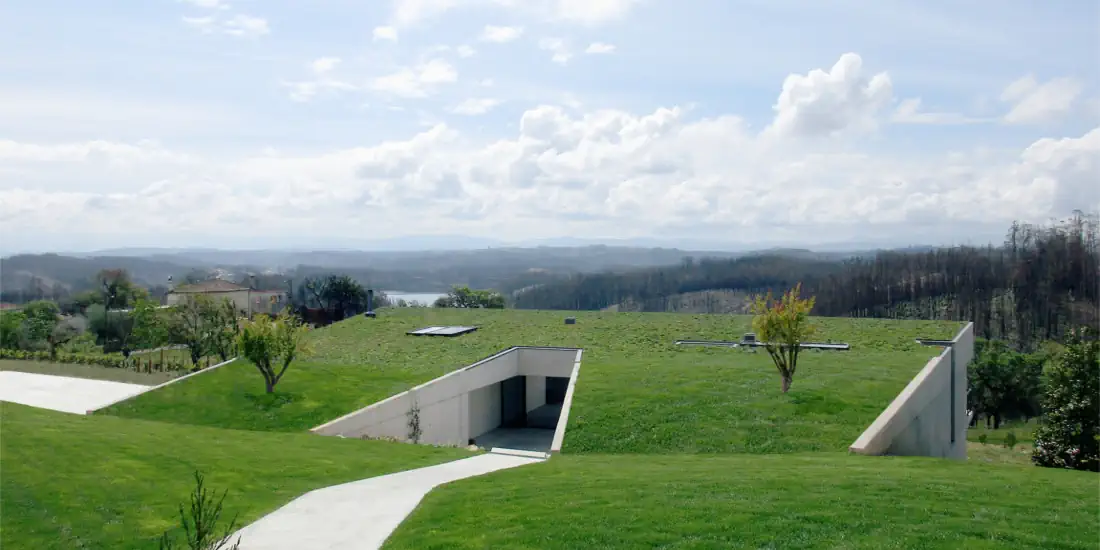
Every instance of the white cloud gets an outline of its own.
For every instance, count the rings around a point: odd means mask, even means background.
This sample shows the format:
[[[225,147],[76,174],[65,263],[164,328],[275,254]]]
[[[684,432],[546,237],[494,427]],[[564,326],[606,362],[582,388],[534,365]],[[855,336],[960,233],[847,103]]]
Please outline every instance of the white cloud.
[[[589,25],[594,25],[604,23],[625,17],[633,7],[640,3],[640,0],[557,0],[551,3],[553,12],[558,18]]]
[[[909,124],[949,125],[991,122],[987,119],[969,117],[959,113],[921,111],[921,98],[912,98],[901,101],[889,120],[894,123]]]
[[[226,34],[250,38],[258,37],[270,33],[269,25],[265,19],[242,14],[237,14],[223,23],[223,29]]]
[[[217,20],[214,16],[191,17],[184,16],[181,20],[186,24],[195,28],[201,32],[206,33],[213,33],[217,28]]]
[[[830,70],[814,69],[805,75],[791,74],[784,81],[781,93],[774,107],[776,114],[774,122],[767,130],[771,133],[812,137],[837,134],[849,130],[866,130],[875,127],[875,117],[880,109],[889,104],[893,97],[892,84],[889,75],[883,72],[868,78],[863,74],[861,57],[853,52],[842,55]]]
[[[612,44],[600,42],[593,42],[586,48],[585,53],[588,54],[608,54],[616,52],[616,47]]]
[[[228,18],[222,18],[216,15],[195,17],[182,17],[183,22],[205,34],[219,33],[244,38],[256,38],[270,33],[270,27],[265,19],[242,14],[238,14]]]
[[[471,57],[477,53],[475,49],[468,45],[459,45],[455,50],[458,55],[462,58],[467,58]]]
[[[559,21],[590,26],[603,24],[624,18],[642,0],[447,0],[393,0],[392,20],[396,26],[410,26],[442,15],[448,11],[486,6],[499,8],[549,21]]]
[[[472,98],[464,101],[452,109],[453,113],[465,115],[479,115],[487,112],[501,103],[499,100],[491,98]]]
[[[21,143],[10,140],[0,140],[0,162],[52,163],[59,162],[69,163],[91,161],[101,161],[117,166],[139,163],[185,163],[193,161],[192,156],[164,149],[152,141],[142,141],[131,144],[100,140],[76,143],[67,143],[47,145]]]
[[[180,0],[184,2],[200,8],[209,9],[215,9],[224,10],[229,9],[229,6],[222,0]]]
[[[510,42],[520,37],[525,30],[521,27],[500,26],[490,25],[486,25],[483,30],[480,36],[480,40],[488,42],[501,43],[505,43]]]
[[[332,92],[351,91],[359,89],[359,87],[347,82],[341,80],[325,78],[314,80],[284,82],[283,86],[289,89],[289,96],[293,101],[302,102],[308,102],[320,95],[327,92]]]
[[[398,32],[393,26],[378,26],[373,29],[372,36],[375,41],[385,40],[392,41],[397,41],[398,37]]]
[[[572,54],[569,50],[568,46],[564,40],[560,38],[544,38],[539,41],[539,48],[543,50],[551,53],[551,60],[555,63],[565,65],[572,58]]]
[[[391,74],[375,78],[372,84],[374,90],[404,97],[426,97],[432,94],[438,86],[457,81],[457,71],[446,61],[439,59],[434,59],[413,67],[408,67]]]
[[[831,150],[778,136],[778,141],[753,134],[738,117],[692,118],[688,110],[673,106],[642,114],[601,109],[573,115],[561,107],[545,105],[528,109],[519,119],[516,136],[482,143],[440,124],[408,138],[311,155],[272,152],[225,161],[172,152],[147,144],[89,143],[60,145],[0,142],[0,171],[33,164],[34,171],[67,170],[70,179],[123,181],[112,191],[91,187],[60,190],[12,179],[0,186],[0,228],[61,234],[76,224],[91,236],[118,231],[118,216],[125,216],[130,234],[162,232],[168,236],[194,230],[230,234],[246,231],[275,237],[308,231],[317,238],[367,230],[372,237],[437,232],[508,235],[517,239],[581,233],[617,236],[727,234],[756,245],[782,239],[816,243],[858,238],[871,233],[906,242],[918,231],[923,239],[951,239],[959,226],[990,224],[999,232],[1013,219],[1042,220],[1075,208],[1100,207],[1095,181],[1100,159],[1100,128],[1075,138],[1041,139],[1021,150],[990,155],[970,152],[902,157],[849,150]],[[141,172],[120,172],[119,166],[141,164]],[[339,227],[319,222],[339,218]],[[267,213],[286,212],[276,220]]]
[[[1055,78],[1042,85],[1030,74],[1008,85],[1002,93],[1000,99],[1011,105],[1011,110],[1004,116],[1004,121],[1009,124],[1040,124],[1055,121],[1068,115],[1083,90],[1082,84],[1074,78]]]
[[[310,64],[311,69],[318,74],[326,73],[331,71],[341,62],[341,58],[331,57],[323,57],[315,60]]]

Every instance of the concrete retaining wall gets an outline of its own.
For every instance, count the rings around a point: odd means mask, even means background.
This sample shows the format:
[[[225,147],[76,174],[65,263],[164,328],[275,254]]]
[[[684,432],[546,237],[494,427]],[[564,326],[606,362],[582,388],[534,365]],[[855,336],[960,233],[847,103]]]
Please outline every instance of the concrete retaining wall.
[[[579,350],[559,348],[523,348],[515,347],[339,418],[311,429],[312,433],[350,437],[393,438],[404,441],[411,440],[410,412],[415,406],[418,410],[421,443],[460,446],[468,444],[469,440],[498,427],[501,422],[501,381],[520,375],[527,376],[528,411],[545,403],[545,376],[570,376],[579,370]],[[559,422],[560,429],[567,414],[570,391]]]
[[[575,388],[579,374],[583,350],[575,350],[574,361],[570,375],[566,393],[554,436],[551,447],[551,453],[559,453],[563,444]]]
[[[953,338],[951,347],[945,347],[940,355],[930,360],[893,401],[849,448],[850,452],[871,455],[928,456],[966,460],[966,434],[968,418],[966,408],[967,380],[967,367],[974,355],[973,323],[969,323]]]

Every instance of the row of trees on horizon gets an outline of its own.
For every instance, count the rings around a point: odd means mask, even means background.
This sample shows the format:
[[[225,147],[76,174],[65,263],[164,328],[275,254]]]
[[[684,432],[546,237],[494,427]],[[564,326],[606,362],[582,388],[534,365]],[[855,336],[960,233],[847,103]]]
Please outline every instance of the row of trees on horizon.
[[[640,303],[642,311],[663,311],[670,296],[720,289],[744,291],[746,295],[785,290],[801,283],[805,293],[816,297],[813,315],[827,316],[974,321],[977,334],[983,338],[1009,340],[1022,349],[1029,349],[1042,340],[1060,340],[1067,330],[1077,326],[1096,326],[1100,319],[1100,245],[1098,216],[1078,212],[1071,218],[1046,225],[1013,223],[1002,246],[944,248],[910,253],[889,251],[838,261],[764,255],[727,260],[686,258],[680,265],[622,273],[581,274],[516,293],[511,301],[516,308],[598,310],[628,302]]]

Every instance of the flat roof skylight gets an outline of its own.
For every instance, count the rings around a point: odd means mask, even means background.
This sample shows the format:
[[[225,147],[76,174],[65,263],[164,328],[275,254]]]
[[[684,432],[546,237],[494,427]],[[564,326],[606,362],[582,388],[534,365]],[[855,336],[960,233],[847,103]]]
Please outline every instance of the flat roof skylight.
[[[453,337],[477,330],[477,326],[430,326],[407,332],[408,335],[423,336],[440,336]]]

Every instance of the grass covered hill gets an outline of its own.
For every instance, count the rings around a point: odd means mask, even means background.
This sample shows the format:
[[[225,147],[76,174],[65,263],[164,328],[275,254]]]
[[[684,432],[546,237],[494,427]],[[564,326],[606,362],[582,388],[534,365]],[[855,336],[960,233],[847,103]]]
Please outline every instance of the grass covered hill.
[[[66,549],[150,549],[164,530],[178,527],[178,507],[194,487],[193,472],[196,468],[206,474],[208,488],[230,490],[224,504],[227,516],[238,515],[243,526],[306,492],[326,486],[462,458],[471,454],[462,450],[294,434],[252,432],[95,416],[78,416],[0,402],[0,455],[3,464],[0,479],[0,537],[3,548]]]
[[[540,464],[465,480],[434,490],[390,538],[385,548],[425,550],[489,548],[713,549],[750,548],[801,549],[813,548],[880,549],[1003,549],[1093,550],[1100,538],[1096,474],[1012,465],[986,465],[927,458],[869,457],[832,453],[798,455],[654,456],[561,456]]]
[[[564,312],[511,310],[384,309],[376,319],[354,318],[313,332],[314,355],[291,367],[273,395],[265,395],[261,378],[252,365],[239,362],[108,408],[105,414],[171,422],[267,431],[303,431],[517,344],[583,347],[585,351],[564,449],[568,453],[767,453],[845,449],[938,350],[915,344],[915,337],[949,338],[962,326],[958,323],[817,318],[822,338],[850,342],[853,351],[805,353],[790,395],[779,393],[779,379],[767,355],[727,349],[684,348],[673,344],[678,339],[738,339],[751,325],[747,316],[578,312],[576,325],[564,325]],[[472,324],[481,327],[476,332],[455,338],[415,337],[404,334],[414,328],[444,324]]]

